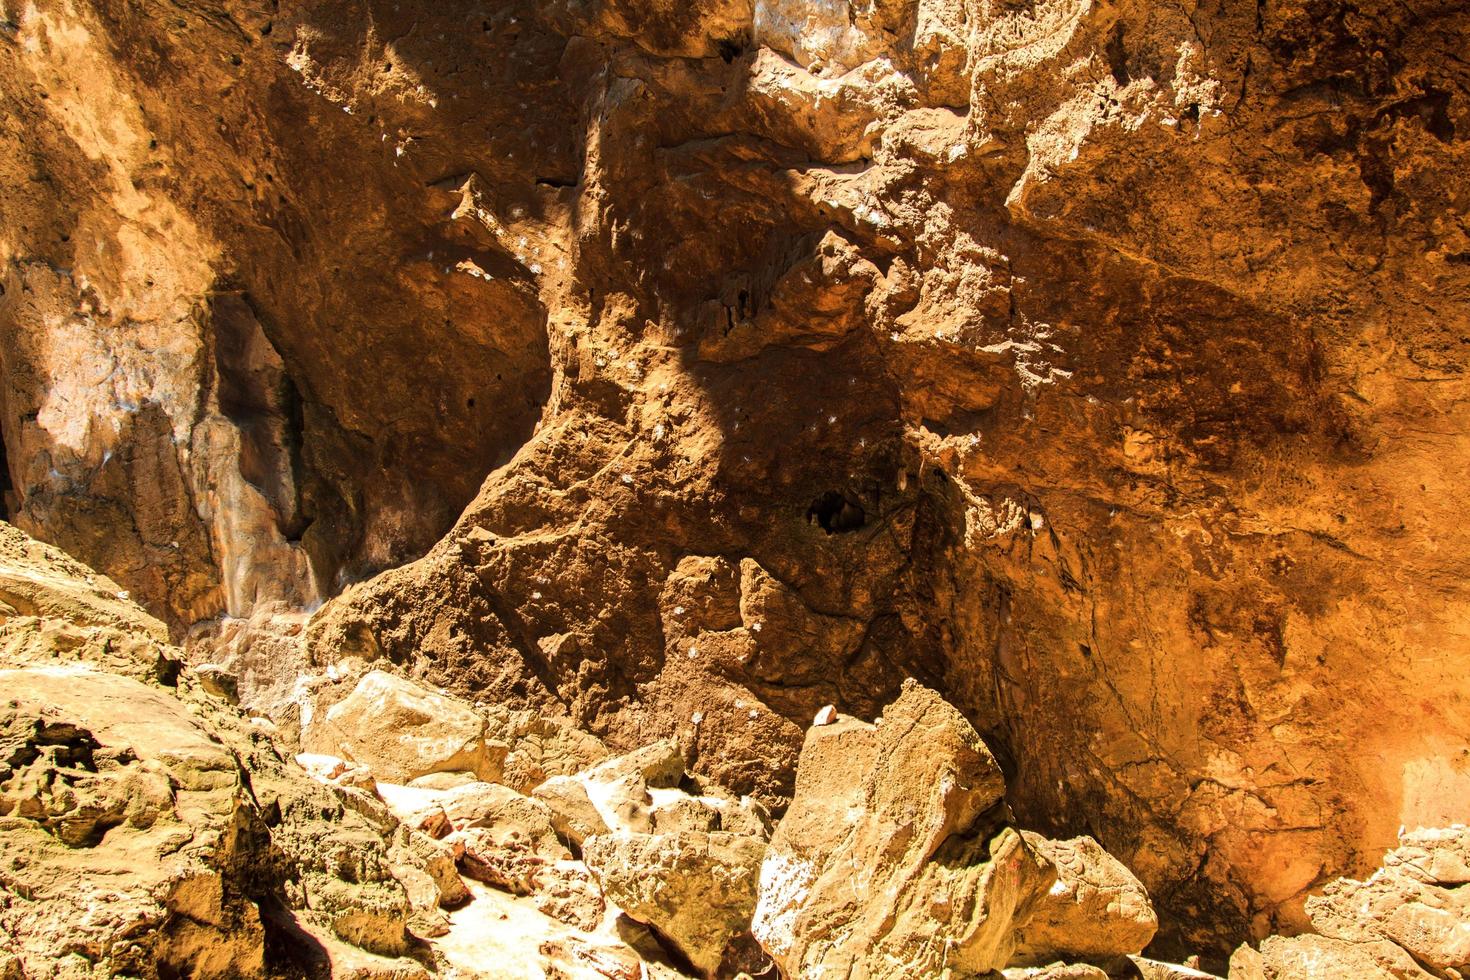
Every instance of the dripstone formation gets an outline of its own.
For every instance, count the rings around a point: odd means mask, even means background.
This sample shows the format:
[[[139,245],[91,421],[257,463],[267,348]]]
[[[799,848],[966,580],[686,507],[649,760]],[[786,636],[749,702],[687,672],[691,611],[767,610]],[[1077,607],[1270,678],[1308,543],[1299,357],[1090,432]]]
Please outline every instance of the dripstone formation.
[[[1038,0],[392,0],[0,0],[0,535],[0,979],[119,976],[1008,976],[1459,977],[1470,960],[1462,852],[1470,811],[1470,529],[1464,497],[1470,406],[1470,11],[1453,2]]]

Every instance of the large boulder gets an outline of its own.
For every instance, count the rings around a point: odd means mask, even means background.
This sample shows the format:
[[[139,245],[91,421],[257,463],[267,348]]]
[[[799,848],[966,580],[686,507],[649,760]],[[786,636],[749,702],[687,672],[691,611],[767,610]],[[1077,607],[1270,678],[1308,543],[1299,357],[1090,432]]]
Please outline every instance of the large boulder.
[[[760,868],[767,844],[758,838],[729,832],[654,834],[619,832],[590,838],[584,844],[584,858],[607,898],[637,921],[647,924],[668,940],[701,972],[712,977],[731,950],[732,943],[749,933],[751,917],[757,901]]]
[[[933,691],[909,681],[876,726],[845,717],[809,730],[801,756],[794,799],[773,838],[761,872],[761,894],[753,925],[756,937],[788,976],[859,975],[875,979],[937,975],[947,968],[981,974],[1007,966],[1015,946],[1014,929],[1054,881],[1054,871],[1003,818],[1004,780],[993,757],[969,723]]]
[[[1145,888],[1125,866],[1110,855],[1090,836],[1055,842],[1028,831],[1022,835],[1035,852],[1054,864],[1058,881],[1036,904],[1017,936],[1017,950],[1012,962],[1039,965],[1061,960],[1103,961],[1142,951],[1153,938],[1159,924]]]
[[[402,784],[430,773],[468,771],[485,781],[499,780],[508,746],[487,736],[487,720],[466,704],[386,671],[374,670],[365,674],[347,696],[330,707],[321,718],[313,718],[305,723],[301,744],[310,752],[335,756],[369,766],[380,780]]]

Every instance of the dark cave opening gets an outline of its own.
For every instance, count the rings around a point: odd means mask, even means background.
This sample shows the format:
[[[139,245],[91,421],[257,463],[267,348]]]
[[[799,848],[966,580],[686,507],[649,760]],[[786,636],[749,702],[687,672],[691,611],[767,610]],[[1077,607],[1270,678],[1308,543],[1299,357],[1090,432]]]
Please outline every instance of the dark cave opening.
[[[806,513],[807,522],[820,526],[828,535],[855,531],[865,526],[866,516],[863,507],[839,491],[827,491],[812,502]]]

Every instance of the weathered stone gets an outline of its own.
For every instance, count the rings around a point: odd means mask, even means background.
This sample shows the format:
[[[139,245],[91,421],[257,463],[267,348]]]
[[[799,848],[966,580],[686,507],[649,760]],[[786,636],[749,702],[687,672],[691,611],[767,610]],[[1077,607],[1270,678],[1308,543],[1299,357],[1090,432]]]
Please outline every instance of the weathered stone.
[[[1107,980],[1109,973],[1096,966],[1083,963],[1074,964],[1055,963],[1044,966],[1008,968],[1001,972],[1006,980]]]
[[[1214,974],[1205,972],[1195,965],[1171,963],[1136,955],[1129,955],[1127,959],[1137,971],[1141,980],[1221,980]],[[1193,957],[1190,962],[1197,961],[1198,957]]]
[[[1350,976],[1356,980],[1431,980],[1432,975],[1419,968],[1405,951],[1392,943],[1382,940],[1365,943],[1356,943],[1311,934],[1292,937],[1271,936],[1261,941],[1259,950],[1246,946],[1240,947],[1230,958],[1229,980],[1341,980]]]
[[[456,830],[444,839],[445,843],[461,851],[460,866],[468,877],[520,894],[530,894],[538,889],[538,878],[547,866],[571,857],[570,851],[552,824],[550,814],[543,805],[508,788],[494,784],[476,783],[445,792],[439,799]]]
[[[580,847],[587,837],[607,832],[608,828],[602,816],[591,800],[583,783],[575,778],[566,776],[556,776],[537,786],[532,793],[532,797],[543,804],[549,812],[553,827],[573,845]]]
[[[1365,881],[1338,878],[1306,901],[1306,909],[1316,930],[1326,936],[1362,944],[1383,940],[1396,944],[1427,968],[1441,971],[1470,969],[1470,895],[1466,894],[1467,869],[1464,856],[1470,852],[1470,829],[1462,825],[1442,830],[1418,830],[1401,836],[1400,845],[1385,856],[1384,864]]]
[[[9,528],[0,533],[0,577],[24,579],[37,616],[22,641],[0,644],[0,820],[0,870],[12,899],[0,904],[0,939],[30,980],[87,976],[264,977],[268,934],[283,929],[276,915],[323,927],[365,948],[396,955],[407,950],[408,901],[387,867],[385,842],[370,822],[344,809],[340,786],[323,787],[286,761],[233,707],[206,693],[187,668],[165,687],[140,666],[152,662],[118,658],[130,648],[114,638],[129,635],[140,649],[158,649],[163,626],[123,603],[102,622],[86,588],[90,572],[70,561],[54,561],[46,549],[8,546]],[[85,642],[50,652],[40,638],[65,636],[68,629]],[[261,907],[276,909],[283,895],[289,908],[263,918]],[[135,634],[128,617],[145,623]]]
[[[1019,833],[1005,826],[998,811],[1005,784],[995,761],[969,723],[933,692],[910,682],[875,727],[848,718],[808,730],[791,807],[775,831],[761,873],[761,896],[754,918],[754,935],[788,975],[807,976],[830,971],[896,978],[942,972],[947,967],[981,974],[1007,965],[1015,945],[1014,930],[1055,878],[1049,863],[1034,853]]]
[[[1166,942],[1223,950],[1270,924],[1306,929],[1305,897],[1321,882],[1372,862],[1395,828],[1464,820],[1470,522],[1463,520],[1470,236],[1462,220],[1467,159],[1463,4],[1280,0],[1264,3],[918,0],[510,0],[477,8],[412,0],[281,4],[24,2],[0,16],[0,283],[0,512],[85,557],[165,618],[171,631],[233,632],[243,691],[293,692],[298,674],[353,663],[405,671],[507,711],[575,721],[622,747],[675,737],[698,772],[782,807],[807,721],[826,703],[870,719],[909,676],[933,683],[1015,764],[1008,800],[1024,826],[1090,826],[1159,901]],[[128,649],[84,628],[47,626],[6,598],[4,650],[36,642],[64,661],[144,663],[152,638]],[[589,763],[531,746],[502,775],[520,792]],[[299,615],[321,603],[304,643],[248,641],[264,605]],[[273,695],[264,709],[289,740],[292,706]]]
[[[653,835],[621,832],[588,838],[584,846],[584,859],[607,897],[634,919],[648,924],[674,944],[702,974],[714,975],[732,942],[748,931],[757,900],[761,861],[766,849],[765,841],[739,834],[686,832]]]
[[[508,747],[487,738],[487,721],[464,704],[385,671],[373,670],[364,675],[350,694],[306,725],[302,744],[311,752],[336,756],[371,767],[381,780],[402,783],[435,772],[473,771],[482,781],[498,779]]]
[[[1035,902],[1030,915],[1018,930],[1014,962],[1034,964],[1076,960],[1100,962],[1143,951],[1157,931],[1157,919],[1145,889],[1126,867],[1105,852],[1090,836],[1055,842],[1028,831],[1022,834],[1035,853],[1053,864],[1058,878],[1046,895]]]

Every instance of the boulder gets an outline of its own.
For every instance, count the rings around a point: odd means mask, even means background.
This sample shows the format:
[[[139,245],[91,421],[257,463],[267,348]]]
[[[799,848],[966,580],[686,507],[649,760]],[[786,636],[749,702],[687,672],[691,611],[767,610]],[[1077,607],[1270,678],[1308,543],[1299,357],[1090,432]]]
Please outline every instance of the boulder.
[[[1422,970],[1404,950],[1392,943],[1382,940],[1366,943],[1356,943],[1319,935],[1306,934],[1293,937],[1270,936],[1260,942],[1259,950],[1243,945],[1230,958],[1228,980],[1396,980],[1431,980],[1432,975]]]
[[[1058,878],[1049,892],[1035,903],[1032,913],[1017,933],[1017,949],[1012,962],[1023,965],[1036,965],[1062,960],[1104,961],[1144,950],[1157,930],[1158,921],[1145,888],[1125,866],[1110,855],[1090,836],[1055,842],[1028,831],[1022,835],[1035,852],[1053,864]]]
[[[532,797],[546,807],[554,829],[573,845],[580,848],[587,837],[608,832],[609,828],[589,796],[585,785],[578,779],[567,776],[555,776],[533,789]]]
[[[1006,967],[1014,948],[1014,929],[1054,880],[1055,872],[1003,818],[1004,780],[994,759],[970,724],[935,693],[909,681],[876,727],[845,716],[807,731],[791,806],[775,832],[761,871],[760,898],[753,922],[754,935],[789,976],[856,975],[885,979],[939,974],[947,968],[981,974]]]
[[[1056,962],[1044,966],[1008,968],[1001,973],[1005,980],[1108,980],[1108,973],[1095,965],[1080,963],[1066,963]]]
[[[380,780],[399,784],[436,772],[471,771],[481,780],[499,780],[508,746],[487,736],[487,721],[465,703],[430,690],[401,677],[378,669],[366,673],[347,696],[304,726],[302,745],[308,752],[335,756],[369,766]]]
[[[475,783],[439,794],[439,801],[456,830],[444,839],[445,843],[460,850],[460,867],[466,876],[516,894],[527,895],[536,891],[542,871],[556,862],[571,859],[570,851],[552,824],[549,812],[540,803],[497,784]]]
[[[583,777],[592,783],[611,784],[630,776],[638,776],[648,787],[676,788],[686,777],[685,761],[676,742],[670,739],[663,739],[625,754],[607,760],[585,771]]]
[[[522,793],[530,793],[534,788],[552,777],[570,775],[587,769],[607,759],[611,753],[596,737],[579,729],[568,720],[528,710],[514,710],[494,704],[485,708],[492,737],[510,746],[500,781]]]
[[[751,917],[756,904],[761,863],[767,844],[757,838],[724,832],[704,833],[644,834],[619,832],[590,838],[584,844],[584,859],[607,898],[635,920],[649,925],[668,940],[701,972],[712,977],[735,940],[749,932]]]
[[[1179,964],[1161,961],[1137,955],[1129,955],[1127,959],[1142,980],[1219,980],[1218,976],[1203,971],[1197,967],[1198,957],[1190,957],[1186,964]]]

